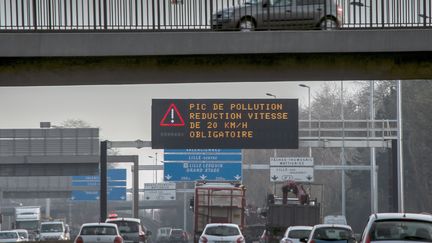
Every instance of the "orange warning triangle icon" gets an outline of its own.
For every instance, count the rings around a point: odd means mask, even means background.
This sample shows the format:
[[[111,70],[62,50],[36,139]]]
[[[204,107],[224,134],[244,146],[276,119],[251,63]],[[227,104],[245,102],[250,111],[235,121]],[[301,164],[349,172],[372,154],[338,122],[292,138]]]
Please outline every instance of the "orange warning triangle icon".
[[[185,124],[185,123],[180,113],[174,103],[172,103],[169,107],[167,111],[162,119],[160,123],[160,126],[171,126],[175,127],[180,126],[184,126]]]

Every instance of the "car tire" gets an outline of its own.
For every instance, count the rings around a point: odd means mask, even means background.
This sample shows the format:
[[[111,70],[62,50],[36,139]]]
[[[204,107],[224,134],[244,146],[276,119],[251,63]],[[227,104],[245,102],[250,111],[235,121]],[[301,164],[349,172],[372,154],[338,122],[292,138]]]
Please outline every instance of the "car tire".
[[[321,21],[319,25],[320,30],[333,30],[338,29],[338,25],[337,21],[333,18],[326,18]]]
[[[254,21],[250,18],[244,18],[240,21],[239,26],[239,30],[243,32],[245,32],[254,31],[256,26],[255,25]]]

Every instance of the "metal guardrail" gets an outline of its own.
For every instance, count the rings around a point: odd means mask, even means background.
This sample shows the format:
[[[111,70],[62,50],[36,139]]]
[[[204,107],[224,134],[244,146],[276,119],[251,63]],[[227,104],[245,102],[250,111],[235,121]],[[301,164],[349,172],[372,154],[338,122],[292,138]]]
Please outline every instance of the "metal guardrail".
[[[224,30],[237,30],[242,27],[248,29],[253,28],[266,30],[271,29],[328,29],[336,23],[340,29],[408,28],[432,28],[432,0],[0,0],[0,32],[59,31],[169,31],[208,31],[213,29]]]

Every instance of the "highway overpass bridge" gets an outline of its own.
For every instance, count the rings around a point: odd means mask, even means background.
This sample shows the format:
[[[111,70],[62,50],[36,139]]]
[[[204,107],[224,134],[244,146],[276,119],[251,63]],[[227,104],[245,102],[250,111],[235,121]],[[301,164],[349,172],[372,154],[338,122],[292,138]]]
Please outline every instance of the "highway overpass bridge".
[[[0,85],[7,86],[36,85],[69,85],[219,82],[314,80],[345,80],[428,79],[432,77],[432,0],[415,1],[395,0],[335,0],[341,25],[339,29],[330,31],[312,30],[290,30],[241,32],[237,31],[213,31],[212,20],[225,9],[238,7],[243,1],[207,0],[142,0],[130,1],[98,0],[81,3],[73,0],[67,3],[53,0],[13,1],[0,0],[0,60]],[[337,10],[325,5],[324,9],[330,13]],[[309,1],[291,1],[297,4]],[[306,12],[299,12],[300,16],[306,16]],[[309,3],[309,8],[319,7]],[[296,11],[303,9],[296,6]]]
[[[392,29],[386,30],[301,31],[226,32],[158,32],[154,33],[140,32],[92,33],[0,33],[0,85],[5,86],[38,85],[67,85],[161,83],[226,82],[247,82],[306,80],[351,80],[430,79],[432,75],[432,29]]]

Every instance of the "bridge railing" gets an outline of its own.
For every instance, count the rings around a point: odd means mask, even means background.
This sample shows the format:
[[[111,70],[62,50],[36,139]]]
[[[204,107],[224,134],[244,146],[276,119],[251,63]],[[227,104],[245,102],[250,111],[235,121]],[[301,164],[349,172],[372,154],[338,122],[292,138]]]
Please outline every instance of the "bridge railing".
[[[269,29],[317,29],[321,27],[320,20],[330,16],[336,17],[340,23],[339,28],[344,29],[405,28],[432,28],[432,0],[0,0],[0,31],[130,31],[206,31],[214,29],[235,30],[239,28],[242,19],[251,19],[256,28]],[[326,27],[331,21],[324,21]],[[247,26],[248,22],[244,22],[242,26]]]
[[[299,120],[299,136],[306,140],[349,140],[373,141],[381,140],[379,141],[397,139],[397,120],[311,120],[310,122],[307,120]]]

